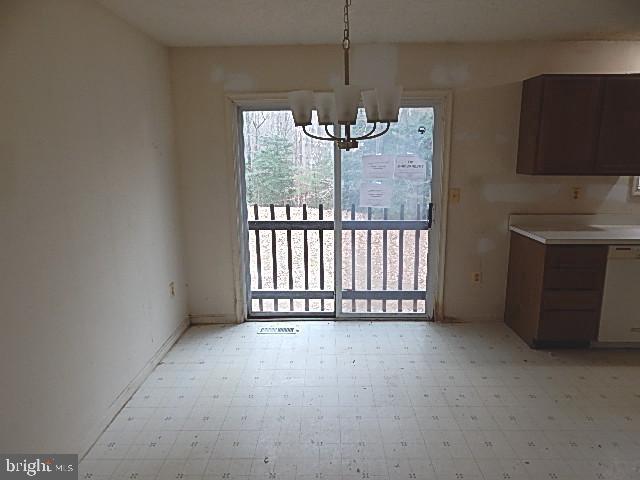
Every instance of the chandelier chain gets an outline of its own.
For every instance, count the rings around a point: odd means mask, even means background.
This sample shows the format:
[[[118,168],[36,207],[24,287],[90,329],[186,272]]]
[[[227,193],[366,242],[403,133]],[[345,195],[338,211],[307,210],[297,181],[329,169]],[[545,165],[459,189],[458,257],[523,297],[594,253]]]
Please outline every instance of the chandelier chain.
[[[343,42],[343,47],[345,50],[350,48],[350,36],[349,13],[349,7],[351,6],[352,0],[345,0],[344,12],[344,16],[343,21],[344,19]]]

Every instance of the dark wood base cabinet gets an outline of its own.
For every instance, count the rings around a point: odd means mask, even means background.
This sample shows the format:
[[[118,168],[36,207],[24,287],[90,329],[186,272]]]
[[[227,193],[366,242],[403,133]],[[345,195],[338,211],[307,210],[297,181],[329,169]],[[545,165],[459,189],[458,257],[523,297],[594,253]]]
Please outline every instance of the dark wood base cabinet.
[[[532,348],[556,347],[584,347],[597,337],[608,249],[605,245],[546,245],[516,233],[512,232],[509,260],[509,267],[505,314],[505,322]]]

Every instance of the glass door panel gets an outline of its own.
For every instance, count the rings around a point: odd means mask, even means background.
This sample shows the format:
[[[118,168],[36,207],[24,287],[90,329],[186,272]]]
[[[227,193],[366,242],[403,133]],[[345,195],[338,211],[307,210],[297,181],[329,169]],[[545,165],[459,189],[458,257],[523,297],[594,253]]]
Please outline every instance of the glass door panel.
[[[434,108],[402,108],[398,123],[392,125],[388,133],[376,139],[362,142],[357,150],[341,151],[342,286],[342,314],[377,314],[381,313],[424,314],[426,310],[428,232],[430,225],[431,179],[433,154]],[[355,135],[362,133],[370,126],[366,125],[364,111],[360,110]]]
[[[248,228],[249,312],[250,317],[322,315],[331,316],[335,314],[334,295],[335,291],[334,272],[334,152],[332,143],[312,140],[295,127],[290,111],[243,111],[244,178]],[[314,111],[314,124],[317,124]]]

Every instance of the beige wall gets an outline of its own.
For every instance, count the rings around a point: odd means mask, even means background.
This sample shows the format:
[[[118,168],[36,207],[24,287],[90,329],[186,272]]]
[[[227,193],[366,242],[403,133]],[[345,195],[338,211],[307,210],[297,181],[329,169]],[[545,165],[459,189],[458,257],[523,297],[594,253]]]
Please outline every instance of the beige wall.
[[[5,0],[0,3],[0,359],[0,452],[82,452],[96,437],[127,394],[127,388],[167,340],[183,325],[186,308],[173,154],[167,51],[92,2],[84,0]],[[176,281],[177,297],[169,296],[169,282]]]
[[[377,78],[396,79],[408,89],[452,89],[454,96],[450,186],[462,188],[462,202],[450,206],[444,286],[446,315],[465,320],[496,320],[503,314],[508,249],[507,218],[510,213],[640,212],[640,204],[628,200],[629,182],[628,177],[614,178],[527,177],[515,174],[521,81],[536,74],[559,72],[640,72],[640,43],[534,43],[455,45],[406,45],[384,48],[379,56],[376,47],[364,46],[354,53],[354,77],[369,82]],[[234,246],[236,242],[233,164],[229,151],[224,95],[233,92],[275,92],[302,88],[326,89],[341,76],[341,60],[339,46],[315,47],[197,48],[171,49],[171,65],[182,198],[184,209],[190,311],[195,314],[212,314],[228,320],[234,316]],[[584,197],[578,201],[571,199],[572,186],[584,186]],[[475,271],[483,271],[483,284],[472,285],[470,274]]]

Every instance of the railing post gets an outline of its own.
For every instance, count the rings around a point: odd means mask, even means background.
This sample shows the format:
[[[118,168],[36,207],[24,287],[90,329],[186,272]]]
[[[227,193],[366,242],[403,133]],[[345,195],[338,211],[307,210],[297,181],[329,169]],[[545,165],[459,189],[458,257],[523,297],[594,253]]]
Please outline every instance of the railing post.
[[[292,244],[291,240],[292,235],[291,230],[287,230],[286,234],[287,242],[288,269],[288,281],[289,289],[293,291],[292,260],[293,262],[292,251]],[[291,220],[290,206],[288,203],[285,207],[286,216],[287,220]],[[290,311],[294,311],[294,303],[293,299],[290,299]]]
[[[305,290],[309,290],[308,265],[308,233],[307,229],[304,229],[303,234],[303,243],[304,267],[304,280]],[[302,204],[303,212],[303,220],[307,220],[307,204]],[[309,311],[309,300],[307,297],[305,300],[305,311]]]
[[[352,274],[351,283],[352,291],[356,291],[356,260],[355,251],[356,241],[355,243],[356,234],[355,229],[351,229],[351,276]],[[355,204],[351,204],[351,220],[355,220]],[[356,300],[352,298],[352,313],[356,311]]]
[[[415,235],[414,248],[414,286],[414,290],[418,290],[419,268],[419,262],[420,256],[419,252],[420,240],[420,230],[416,228],[414,235]],[[421,213],[421,205],[418,203],[416,207],[417,209],[416,219],[420,221]],[[417,300],[413,300],[413,312],[417,312]]]
[[[324,241],[323,230],[319,228],[318,232],[319,238],[319,257],[320,279],[320,289],[324,291],[324,278],[325,274],[324,267]],[[323,204],[319,204],[319,220],[323,220]],[[325,311],[325,303],[324,299],[321,299],[321,311]]]
[[[387,290],[387,279],[388,257],[387,249],[388,239],[388,231],[386,228],[383,232],[383,250],[382,254],[383,258],[382,260],[383,264],[383,290]],[[383,213],[383,218],[385,221],[388,220],[388,208],[384,208]],[[382,311],[386,313],[386,299],[382,299]]]
[[[258,289],[262,289],[262,268],[261,259],[260,236],[260,230],[255,230],[256,255],[257,273],[257,277]],[[259,208],[257,204],[254,204],[254,214],[255,220],[259,220]],[[263,310],[263,300],[259,298],[259,311],[262,312]]]
[[[403,267],[404,243],[404,230],[400,229],[399,232],[399,265],[398,272],[399,270],[398,279],[398,290],[402,290],[403,286]],[[404,221],[404,204],[401,204],[400,211],[400,219]],[[403,304],[402,300],[398,300],[398,311],[402,313]]]
[[[277,258],[276,235],[275,229],[271,229],[272,245],[272,264],[273,282],[274,290],[277,290],[278,286]],[[271,220],[275,220],[275,209],[274,204],[270,204],[270,212]],[[278,311],[278,299],[274,299],[274,311]]]
[[[367,229],[366,260],[366,286],[367,290],[371,291],[371,245],[372,233],[371,229]],[[372,217],[372,208],[368,206],[367,213],[367,220],[371,221]],[[368,299],[366,304],[367,312],[371,312],[371,301],[372,300]]]

